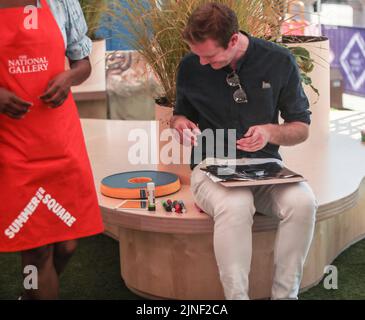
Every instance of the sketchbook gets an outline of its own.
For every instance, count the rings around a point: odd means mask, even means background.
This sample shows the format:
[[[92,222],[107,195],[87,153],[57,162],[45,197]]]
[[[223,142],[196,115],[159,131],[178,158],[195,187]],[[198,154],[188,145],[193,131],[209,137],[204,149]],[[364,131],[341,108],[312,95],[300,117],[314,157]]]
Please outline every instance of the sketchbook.
[[[227,187],[246,186],[252,186],[274,184],[279,184],[299,182],[307,180],[303,176],[287,168],[282,166],[276,162],[267,162],[262,164],[240,165],[208,165],[199,169],[206,172],[209,178],[210,178],[215,182]]]

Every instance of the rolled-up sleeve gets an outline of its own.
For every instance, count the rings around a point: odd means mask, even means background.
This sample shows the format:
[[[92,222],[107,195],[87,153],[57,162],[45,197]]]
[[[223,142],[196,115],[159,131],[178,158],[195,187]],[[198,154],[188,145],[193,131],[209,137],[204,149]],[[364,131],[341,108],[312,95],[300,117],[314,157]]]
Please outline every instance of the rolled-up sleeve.
[[[287,122],[296,122],[294,121],[303,122],[309,124],[311,123],[311,112],[309,109],[309,102],[307,97],[303,89],[302,85],[300,72],[297,64],[293,56],[289,56],[289,62],[290,69],[288,75],[289,75],[285,85],[283,87],[280,92],[279,101],[279,108],[281,113],[281,117]]]
[[[67,17],[68,22],[66,24],[67,46],[66,53],[67,57],[73,60],[81,60],[90,55],[92,48],[92,41],[87,35],[88,28],[79,1],[75,0],[68,0],[64,1]]]

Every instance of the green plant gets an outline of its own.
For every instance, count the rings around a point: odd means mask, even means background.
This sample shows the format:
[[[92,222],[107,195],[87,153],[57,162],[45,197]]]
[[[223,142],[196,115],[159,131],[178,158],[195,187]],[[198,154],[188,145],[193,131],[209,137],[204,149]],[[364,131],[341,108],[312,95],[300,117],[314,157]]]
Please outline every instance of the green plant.
[[[113,11],[113,7],[114,1],[102,0],[79,0],[81,7],[83,11],[88,28],[88,36],[93,40],[97,40],[96,31],[100,28],[102,21],[103,17],[110,15]]]
[[[163,88],[165,104],[174,105],[176,90],[176,75],[179,63],[182,58],[190,50],[182,38],[182,32],[193,10],[199,5],[211,1],[207,0],[144,0],[137,1],[133,0],[125,0],[119,11],[119,15],[122,24],[127,30],[129,35],[125,40],[146,59],[153,69]],[[280,42],[281,38],[281,26],[284,21],[287,7],[287,0],[217,0],[216,2],[226,4],[236,12],[241,30],[246,31],[256,37],[264,38],[271,41]],[[307,74],[313,70],[313,62],[307,50],[303,48],[297,49],[289,48],[295,56],[302,72],[302,77],[305,84],[311,85],[311,79]]]
[[[308,74],[313,71],[314,67],[314,61],[310,56],[310,55],[309,51],[302,47],[297,46],[299,47],[290,47],[289,49],[295,57],[298,65],[301,71],[301,75],[303,83],[306,85],[310,86],[315,93],[319,96],[319,92],[317,88],[315,88],[312,84],[312,80],[309,76]]]

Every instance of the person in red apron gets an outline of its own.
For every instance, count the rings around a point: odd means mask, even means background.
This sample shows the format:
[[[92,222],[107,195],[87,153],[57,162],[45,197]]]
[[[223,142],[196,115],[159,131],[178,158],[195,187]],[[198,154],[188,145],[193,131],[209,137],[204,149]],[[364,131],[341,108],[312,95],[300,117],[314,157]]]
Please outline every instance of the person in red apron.
[[[28,28],[24,22],[27,14],[23,8],[28,5],[36,5],[36,0],[2,0],[0,6],[0,181],[0,252],[14,252],[21,251],[23,270],[28,265],[35,266],[38,271],[38,290],[26,289],[22,299],[58,299],[58,278],[76,248],[76,239],[98,234],[104,231],[89,160],[87,154],[77,110],[69,87],[82,83],[89,76],[91,68],[88,58],[77,61],[70,61],[71,69],[65,72],[65,44],[60,30],[46,0],[41,0],[41,7],[37,9],[38,25],[36,29]]]

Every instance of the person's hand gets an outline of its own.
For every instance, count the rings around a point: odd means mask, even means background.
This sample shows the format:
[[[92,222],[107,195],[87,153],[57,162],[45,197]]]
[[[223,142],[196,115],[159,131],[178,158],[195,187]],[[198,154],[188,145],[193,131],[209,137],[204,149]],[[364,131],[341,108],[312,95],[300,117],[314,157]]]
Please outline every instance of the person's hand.
[[[51,107],[55,108],[61,106],[67,98],[71,89],[72,81],[69,70],[57,75],[57,76],[49,82],[48,86],[46,90],[40,98],[43,102]]]
[[[197,146],[197,136],[202,133],[201,132],[197,125],[193,122],[188,119],[184,116],[173,116],[173,117],[171,121],[171,128],[175,129],[177,131],[178,135],[178,139],[180,143],[186,145],[186,146],[190,146],[192,145]]]
[[[262,149],[266,146],[270,139],[270,133],[269,126],[267,125],[258,125],[256,126],[250,127],[249,129],[242,139],[238,140],[237,141],[237,149],[242,150],[248,152],[254,152],[258,151]]]
[[[33,104],[22,99],[18,97],[13,93],[3,88],[0,88],[0,113],[4,114],[14,119],[21,119],[30,111],[29,109]]]

